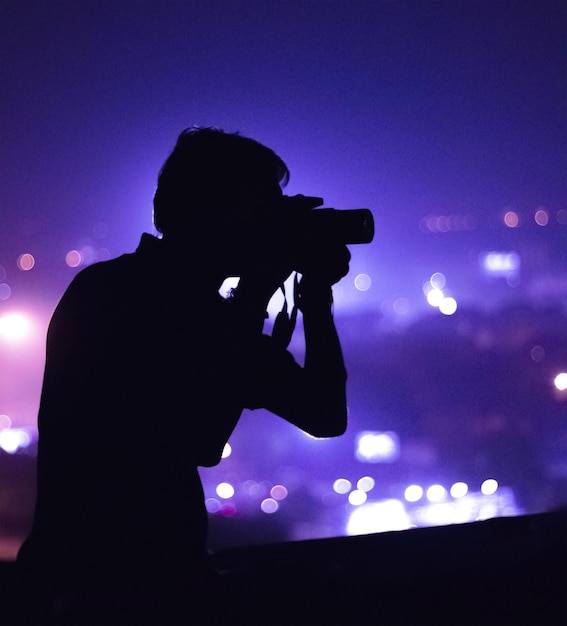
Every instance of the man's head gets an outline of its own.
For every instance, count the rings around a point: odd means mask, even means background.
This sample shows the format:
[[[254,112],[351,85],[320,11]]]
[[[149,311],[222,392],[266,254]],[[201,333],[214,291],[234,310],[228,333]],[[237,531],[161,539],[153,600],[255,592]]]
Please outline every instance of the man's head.
[[[199,128],[194,127],[185,130],[179,135],[176,146],[160,171],[157,189],[154,198],[154,223],[157,230],[167,238],[181,232],[198,238],[211,229],[222,230],[225,226],[238,236],[239,224],[259,219],[281,195],[281,185],[285,185],[289,178],[289,171],[283,160],[270,149],[252,139],[213,128]]]

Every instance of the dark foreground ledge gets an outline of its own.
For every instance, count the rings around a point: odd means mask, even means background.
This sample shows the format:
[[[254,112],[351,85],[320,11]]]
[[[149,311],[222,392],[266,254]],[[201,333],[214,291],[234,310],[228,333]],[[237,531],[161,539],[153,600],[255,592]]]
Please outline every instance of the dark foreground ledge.
[[[549,513],[511,518],[502,518],[467,524],[352,537],[345,537],[239,548],[221,551],[213,556],[214,564],[233,585],[231,598],[209,598],[214,623],[248,626],[291,625],[351,626],[372,624],[376,626],[409,625],[455,626],[460,625],[560,626],[567,623],[567,510]],[[11,565],[4,562],[0,572],[0,593],[7,592]],[[163,624],[169,622],[165,607]]]

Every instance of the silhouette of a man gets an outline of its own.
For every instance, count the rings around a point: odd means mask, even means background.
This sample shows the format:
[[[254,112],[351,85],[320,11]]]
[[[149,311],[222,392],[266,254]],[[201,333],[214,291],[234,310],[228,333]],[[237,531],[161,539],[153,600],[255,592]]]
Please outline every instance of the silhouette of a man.
[[[74,278],[54,313],[48,332],[46,366],[38,421],[40,434],[36,509],[32,531],[18,557],[22,578],[46,621],[97,622],[159,621],[167,608],[197,600],[210,575],[206,552],[207,518],[197,467],[215,465],[244,408],[266,408],[314,436],[338,436],[346,430],[345,369],[331,310],[331,286],[347,273],[350,256],[345,245],[301,236],[306,213],[323,203],[320,198],[284,197],[281,190],[290,176],[286,165],[272,150],[249,138],[215,129],[194,128],[183,131],[160,173],[154,201],[154,223],[162,238],[144,234],[136,252],[87,267]],[[273,294],[294,269],[300,272],[299,305],[303,318],[306,351],[304,366],[299,365],[281,342],[263,333],[267,304]],[[224,300],[217,291],[227,276],[241,277],[233,297]]]

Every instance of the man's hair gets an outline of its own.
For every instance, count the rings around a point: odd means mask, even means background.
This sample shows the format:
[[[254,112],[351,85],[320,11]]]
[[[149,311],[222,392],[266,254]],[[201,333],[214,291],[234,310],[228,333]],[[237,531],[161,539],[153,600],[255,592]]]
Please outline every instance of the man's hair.
[[[182,131],[173,150],[159,173],[157,189],[154,198],[154,224],[158,232],[164,234],[182,226],[211,224],[229,214],[235,207],[231,206],[231,197],[240,189],[245,189],[247,184],[253,185],[259,180],[276,181],[283,187],[289,180],[289,170],[281,158],[270,149],[255,140],[233,133],[227,133],[220,129],[212,127],[191,127]]]

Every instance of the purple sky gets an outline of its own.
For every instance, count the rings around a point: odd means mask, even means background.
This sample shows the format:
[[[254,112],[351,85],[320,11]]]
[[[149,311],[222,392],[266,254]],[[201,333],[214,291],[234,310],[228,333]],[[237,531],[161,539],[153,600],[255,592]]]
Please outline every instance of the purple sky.
[[[291,169],[289,192],[321,196],[334,208],[370,207],[376,216],[376,243],[353,250],[353,276],[362,271],[373,277],[372,290],[351,296],[377,307],[385,299],[420,293],[422,281],[435,271],[446,272],[455,285],[469,274],[451,275],[451,268],[463,267],[482,250],[513,245],[499,224],[506,209],[515,209],[527,225],[537,207],[547,207],[552,217],[566,208],[567,176],[567,93],[566,4],[554,1],[384,2],[376,1],[242,1],[0,0],[1,180],[0,281],[10,286],[12,296],[0,302],[0,313],[28,306],[47,317],[75,271],[63,262],[69,249],[91,250],[94,259],[117,255],[134,249],[142,231],[151,231],[151,204],[157,173],[181,129],[192,124],[215,125],[256,138],[279,153]],[[474,215],[478,228],[467,241],[423,235],[419,221],[428,214]],[[567,242],[567,228],[552,224],[544,236],[533,224],[520,232],[525,244],[533,235],[555,261],[567,260],[558,250]],[[23,252],[34,254],[36,265],[29,273],[17,270],[16,259]],[[469,283],[461,290],[471,295],[475,284]]]

